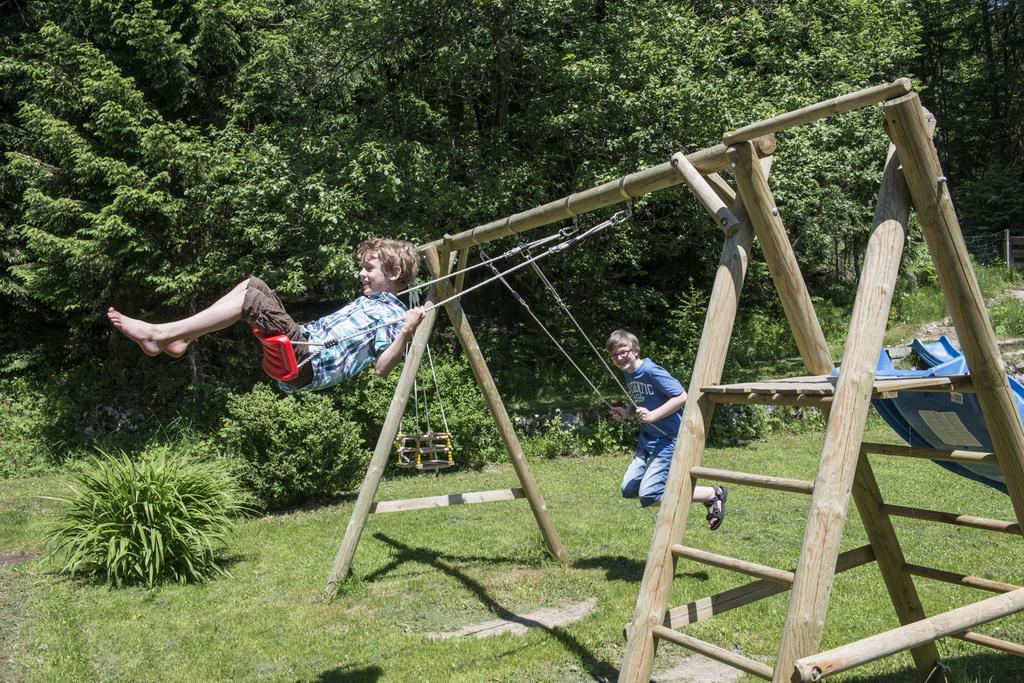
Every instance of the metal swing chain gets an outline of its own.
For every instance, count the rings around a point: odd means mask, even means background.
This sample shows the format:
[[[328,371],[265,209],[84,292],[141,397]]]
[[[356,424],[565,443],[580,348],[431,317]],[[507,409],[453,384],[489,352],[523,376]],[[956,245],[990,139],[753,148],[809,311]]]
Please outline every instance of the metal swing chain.
[[[570,237],[539,256],[526,259],[521,265],[531,265],[540,275],[543,281],[547,279],[536,264],[540,257],[549,253],[563,251],[579,241],[608,227],[620,224],[632,215],[632,207],[628,205],[625,210],[619,211],[607,220],[592,227],[580,234],[578,222],[574,219],[572,226],[561,229],[558,234]],[[534,312],[530,306],[503,276],[513,269],[500,274],[492,264],[492,270],[513,296],[523,307],[603,403],[611,410],[612,405],[590,379],[586,373],[576,362],[564,347],[555,337]],[[553,288],[547,283],[557,300],[594,351],[601,356]],[[613,378],[632,403],[631,397],[613,373]],[[481,246],[477,248],[485,260],[489,259]],[[530,254],[530,245],[523,245],[525,251]]]
[[[420,283],[398,293],[398,296],[409,293],[413,293],[437,283],[486,265],[505,259],[520,253],[525,250],[527,251],[557,239],[561,239],[567,236],[560,232],[526,243],[522,243],[491,259],[470,265],[464,268],[449,272],[444,275],[425,282]]]
[[[528,262],[555,301],[572,322],[618,386],[622,393],[634,408],[638,406],[621,381],[619,377],[610,367],[604,355],[597,349],[568,308],[563,299],[537,264],[535,259],[529,259]],[[613,407],[585,373],[537,316],[529,305],[505,279],[500,278],[514,297],[526,310],[542,330],[547,335],[599,398],[609,408]],[[611,219],[618,219],[615,224],[625,221],[632,215],[632,200],[625,210],[617,213]],[[651,428],[674,443],[676,439],[652,423]],[[578,231],[578,220],[574,215],[572,227],[563,229],[568,235]],[[597,231],[592,228],[578,238],[581,239]],[[487,258],[481,247],[477,247],[482,255]],[[594,228],[604,229],[604,225],[600,224]],[[529,246],[525,244],[527,253],[530,253]],[[492,270],[497,270],[491,265]]]

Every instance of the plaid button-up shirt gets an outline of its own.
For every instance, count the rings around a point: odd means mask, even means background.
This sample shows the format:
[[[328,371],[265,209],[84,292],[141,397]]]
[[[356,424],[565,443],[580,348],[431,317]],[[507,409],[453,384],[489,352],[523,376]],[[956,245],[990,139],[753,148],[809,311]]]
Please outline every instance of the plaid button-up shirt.
[[[311,346],[310,351],[312,355],[311,362],[314,379],[300,391],[320,390],[351,378],[368,366],[393,343],[402,327],[407,309],[395,295],[389,292],[381,292],[366,296],[361,296],[340,310],[336,312],[300,327],[310,343],[333,344],[325,347]],[[279,382],[279,386],[288,393],[299,391],[283,382]],[[384,323],[391,323],[377,329],[372,329]]]

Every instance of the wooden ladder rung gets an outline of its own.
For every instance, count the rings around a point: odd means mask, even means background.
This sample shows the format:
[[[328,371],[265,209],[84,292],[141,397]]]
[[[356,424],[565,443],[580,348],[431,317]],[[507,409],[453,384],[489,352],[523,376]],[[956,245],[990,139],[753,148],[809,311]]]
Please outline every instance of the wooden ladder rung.
[[[709,468],[698,466],[691,468],[690,472],[692,477],[705,480],[742,485],[799,493],[812,494],[815,482],[802,480],[776,477],[750,473]]]
[[[966,632],[972,627],[1009,615],[1024,611],[1024,587],[1011,592],[999,595],[908,624],[885,632],[798,660],[795,665],[800,681],[808,683],[896,653],[911,649],[947,636],[952,636]]]
[[[705,598],[700,599],[672,609],[666,614],[665,625],[672,629],[706,620],[714,616],[778,594],[789,590],[791,586],[764,579],[760,579]],[[870,545],[866,545],[839,554],[835,573],[842,573],[874,561],[875,557]]]
[[[906,445],[864,442],[861,447],[861,452],[866,453],[893,456],[956,462],[966,464],[982,464],[1000,467],[995,454],[990,452],[977,452],[961,450],[945,450],[928,448],[912,447]]]
[[[959,634],[953,634],[951,637],[1005,652],[1011,654],[1024,657],[1024,645],[982,634],[971,631],[967,631]]]
[[[956,585],[965,586],[997,593],[1006,593],[1022,588],[1020,586],[969,575],[962,574],[914,564],[904,563],[902,567],[904,571],[912,575],[944,582]]]
[[[984,530],[1019,535],[1021,532],[1019,523],[945,512],[888,504],[881,505],[881,511],[892,516],[896,516],[927,521],[931,521]]]
[[[656,624],[652,629],[652,635],[657,638],[668,641],[765,680],[771,680],[773,675],[772,667],[713,644],[698,639]]]
[[[522,488],[508,489],[452,494],[431,497],[375,502],[370,509],[370,513],[379,513],[396,512],[441,507],[462,504],[469,504],[509,500],[526,497]]]
[[[786,585],[791,586],[794,580],[794,572],[783,570],[686,546],[676,544],[671,547],[671,551],[674,556],[688,559],[698,562]]]

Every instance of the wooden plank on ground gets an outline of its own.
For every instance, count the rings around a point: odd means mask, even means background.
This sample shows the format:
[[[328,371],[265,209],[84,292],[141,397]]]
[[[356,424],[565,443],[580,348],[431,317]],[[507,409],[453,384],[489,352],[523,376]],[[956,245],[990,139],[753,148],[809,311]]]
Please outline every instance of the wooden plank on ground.
[[[371,508],[371,513],[379,513],[396,512],[458,505],[511,500],[525,497],[524,489],[518,488],[509,489],[451,494],[430,497],[376,502]]]

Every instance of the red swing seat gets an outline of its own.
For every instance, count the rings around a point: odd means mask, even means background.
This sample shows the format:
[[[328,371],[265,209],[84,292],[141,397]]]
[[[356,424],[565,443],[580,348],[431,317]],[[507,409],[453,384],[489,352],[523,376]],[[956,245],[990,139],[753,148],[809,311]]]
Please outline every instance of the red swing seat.
[[[291,341],[287,335],[281,334],[267,334],[253,327],[253,333],[259,340],[263,348],[262,368],[267,375],[276,380],[287,381],[293,379],[298,376],[299,370]]]

